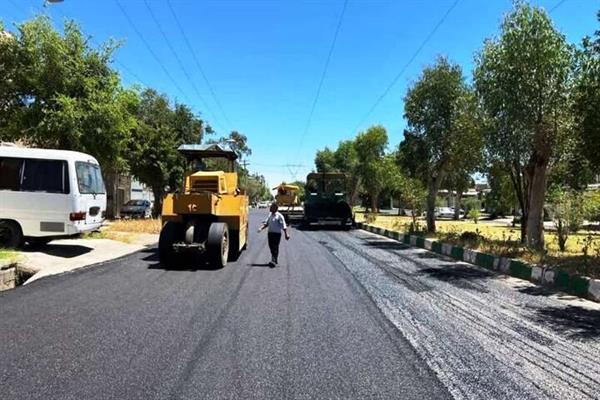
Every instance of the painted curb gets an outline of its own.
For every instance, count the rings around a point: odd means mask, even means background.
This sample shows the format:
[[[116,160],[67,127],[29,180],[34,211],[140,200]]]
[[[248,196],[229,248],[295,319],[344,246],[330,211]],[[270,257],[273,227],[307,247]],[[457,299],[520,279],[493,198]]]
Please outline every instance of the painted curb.
[[[426,238],[419,236],[390,231],[362,223],[357,223],[358,228],[390,238],[411,246],[421,248],[494,271],[498,272],[546,286],[552,287],[576,296],[583,297],[600,302],[600,280],[578,275],[571,275],[564,271],[557,271],[542,267],[528,264],[519,260],[496,256]]]

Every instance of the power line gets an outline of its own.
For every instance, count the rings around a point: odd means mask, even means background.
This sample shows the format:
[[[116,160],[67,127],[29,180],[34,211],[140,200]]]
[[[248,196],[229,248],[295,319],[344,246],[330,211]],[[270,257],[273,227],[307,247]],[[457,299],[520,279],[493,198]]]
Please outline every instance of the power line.
[[[551,13],[555,11],[557,9],[563,4],[567,1],[565,0],[560,0],[559,2],[552,7],[549,11],[549,13]]]
[[[233,126],[220,102],[201,65],[197,57],[196,53],[191,45],[185,32],[173,8],[170,0],[167,0],[167,4],[173,17],[180,32],[184,39],[184,41],[194,61],[210,92],[212,97],[224,118],[226,123],[231,127]]]
[[[187,95],[176,82],[155,52],[152,49],[141,33],[137,28],[121,4],[119,0],[115,1],[121,12],[126,19],[129,24],[133,29],[145,46],[148,51],[159,65],[165,74],[178,91],[182,94],[185,100],[191,103]]]
[[[151,17],[158,29],[160,33],[174,57],[178,64],[180,68],[183,72],[186,78],[209,113],[214,117],[217,124],[221,125],[217,119],[215,113],[211,109],[200,92],[188,73],[182,61],[179,57],[176,51],[172,45],[161,25],[159,21],[149,5],[147,0],[144,0],[145,7],[146,7]]]
[[[113,59],[114,62],[130,75],[138,81],[143,85],[147,87],[151,87],[134,72],[124,64],[118,60],[117,59]]]
[[[357,131],[380,103],[387,95],[392,88],[420,53],[427,43],[431,40],[433,36],[446,19],[449,14],[456,6],[460,0],[455,0],[453,4],[449,7],[442,17],[426,37],[408,61],[390,83],[368,111],[363,117],[353,131]]]
[[[147,87],[151,87],[150,86],[132,70],[123,63],[116,59],[112,60],[130,75],[138,81],[143,85]],[[56,6],[54,6],[56,11],[65,19],[69,18],[61,9]],[[100,44],[91,37],[89,37],[93,44],[97,46]]]
[[[312,120],[316,106],[318,102],[325,77],[327,73],[328,69],[338,36],[343,20],[347,6],[349,0],[344,0],[343,6],[338,21],[335,31],[333,39],[330,46],[326,60],[320,79],[315,96],[313,100],[306,124],[303,132],[300,138],[299,144],[297,152],[300,152],[305,137],[309,131]]]

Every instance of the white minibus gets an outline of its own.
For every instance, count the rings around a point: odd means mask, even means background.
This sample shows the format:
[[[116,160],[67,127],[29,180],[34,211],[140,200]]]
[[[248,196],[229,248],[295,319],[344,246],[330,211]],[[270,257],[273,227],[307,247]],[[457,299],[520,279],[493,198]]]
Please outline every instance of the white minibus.
[[[12,145],[0,144],[0,248],[19,247],[25,242],[32,244],[46,243],[55,238],[69,237],[98,229],[104,221],[106,206],[106,192],[99,164],[95,158],[86,154],[72,151],[22,148]]]

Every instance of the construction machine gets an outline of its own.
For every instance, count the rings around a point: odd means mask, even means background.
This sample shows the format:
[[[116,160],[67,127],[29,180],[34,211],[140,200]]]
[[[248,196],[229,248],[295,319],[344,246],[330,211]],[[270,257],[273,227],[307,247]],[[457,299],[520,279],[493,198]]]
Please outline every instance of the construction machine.
[[[160,262],[165,265],[173,265],[180,260],[180,255],[192,255],[201,262],[207,261],[214,267],[224,267],[228,260],[234,260],[247,245],[248,237],[248,214],[249,200],[244,190],[238,187],[238,176],[235,170],[236,153],[228,148],[217,144],[183,144],[177,150],[187,159],[189,171],[185,174],[182,191],[167,194],[163,201],[161,217],[163,224],[159,239],[159,254]]]
[[[310,173],[307,177],[305,193],[303,224],[306,226],[315,225],[336,225],[342,227],[351,228],[354,224],[354,216],[352,208],[349,203],[347,185],[348,179],[346,175],[342,173]]]
[[[300,189],[298,186],[283,183],[272,189],[277,191],[275,198],[279,208],[279,212],[283,215],[287,222],[294,220],[300,220],[303,216],[303,208],[298,196],[298,193]]]

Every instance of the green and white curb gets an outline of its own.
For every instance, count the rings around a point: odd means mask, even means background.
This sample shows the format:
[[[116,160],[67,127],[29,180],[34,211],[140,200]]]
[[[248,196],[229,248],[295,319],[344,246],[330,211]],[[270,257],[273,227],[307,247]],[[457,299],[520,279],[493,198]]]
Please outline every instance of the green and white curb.
[[[362,223],[357,223],[358,228],[390,238],[411,246],[421,248],[494,271],[560,290],[570,294],[600,302],[600,280],[578,275],[572,275],[564,271],[558,271],[543,267],[528,264],[522,261],[503,257],[499,257],[474,250],[422,237],[389,230]]]

